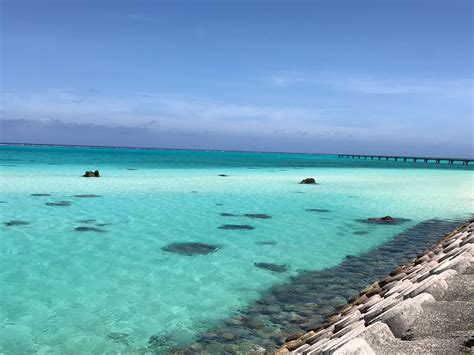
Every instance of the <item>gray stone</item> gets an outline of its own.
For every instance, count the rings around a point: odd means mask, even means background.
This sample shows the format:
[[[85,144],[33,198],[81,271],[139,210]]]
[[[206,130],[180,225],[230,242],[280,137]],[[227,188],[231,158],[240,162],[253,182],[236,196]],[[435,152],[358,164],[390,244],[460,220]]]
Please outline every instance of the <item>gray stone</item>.
[[[461,240],[460,246],[463,246],[469,244],[474,244],[474,235],[472,234],[470,234],[465,237],[465,238]]]
[[[392,332],[396,337],[400,338],[405,331],[410,328],[414,321],[418,317],[422,314],[423,310],[421,306],[417,303],[410,299],[408,299],[395,306],[391,308],[376,318],[372,322],[381,321],[387,324]]]
[[[394,287],[385,294],[385,297],[391,296],[393,294],[397,292],[400,293],[412,287],[413,285],[413,283],[407,280],[405,281],[399,281],[399,284],[395,287]]]
[[[371,296],[364,304],[363,303],[359,309],[359,310],[361,313],[365,313],[369,308],[379,302],[382,298],[377,294]]]
[[[310,347],[306,349],[306,354],[309,355],[321,354],[321,349],[331,341],[329,338],[322,338],[317,342],[311,345],[310,346]]]
[[[388,325],[382,322],[378,321],[368,326],[365,331],[361,333],[358,337],[365,340],[370,346],[383,346],[395,340],[395,338]]]
[[[356,338],[349,341],[344,345],[333,353],[335,355],[375,355],[375,352],[373,350],[365,340],[358,338]]]
[[[332,339],[326,344],[321,348],[323,354],[331,354],[341,347],[347,342],[352,339],[356,337],[363,332],[366,328],[365,326],[361,325],[358,326],[358,327],[352,330],[348,333],[339,338]]]
[[[377,303],[368,310],[363,316],[367,324],[373,323],[373,320],[389,309],[393,307],[402,302],[402,298],[399,298],[400,293],[395,293],[390,296],[381,300],[381,301]]]
[[[333,338],[339,338],[343,336],[353,330],[356,329],[360,328],[361,325],[365,327],[365,322],[364,320],[360,320],[353,323],[351,323],[345,326],[336,333],[335,333]]]
[[[438,275],[432,275],[421,283],[420,283],[418,287],[409,293],[410,297],[414,297],[424,292],[426,292],[430,294],[437,300],[441,299],[444,295],[448,287],[447,283],[443,278]]]
[[[335,333],[336,333],[346,326],[350,324],[358,321],[361,317],[361,312],[357,310],[356,311],[350,314],[345,316],[340,320],[334,324],[334,329]]]
[[[433,303],[436,301],[434,297],[431,294],[427,293],[422,293],[416,296],[417,297],[412,298],[412,301],[419,305],[423,307],[423,305]]]
[[[439,274],[443,272],[444,271],[451,269],[455,270],[460,274],[464,272],[470,265],[470,263],[464,255],[460,255],[451,259],[447,259],[442,262],[435,268],[430,272],[433,274]]]

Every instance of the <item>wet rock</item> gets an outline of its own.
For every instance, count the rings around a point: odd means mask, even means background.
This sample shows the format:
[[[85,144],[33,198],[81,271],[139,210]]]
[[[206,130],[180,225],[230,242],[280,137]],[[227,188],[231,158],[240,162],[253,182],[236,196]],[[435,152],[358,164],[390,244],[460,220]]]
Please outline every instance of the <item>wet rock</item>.
[[[50,206],[59,206],[64,207],[71,206],[71,202],[67,201],[61,201],[57,202],[51,202],[45,203],[45,205]]]
[[[254,219],[269,219],[272,217],[266,214],[244,214],[244,217],[246,217]]]
[[[79,195],[75,195],[74,197],[79,198],[96,198],[101,197],[100,195],[90,194],[83,194]]]
[[[289,336],[285,339],[285,342],[289,342],[293,340],[295,340],[301,337],[306,333],[304,332],[298,332],[296,333],[295,333]]]
[[[404,223],[411,220],[407,219],[401,218],[396,218],[389,216],[383,216],[385,217],[375,218],[370,218],[359,220],[357,221],[370,224],[381,224],[392,225],[396,225]]]
[[[30,223],[30,222],[19,220],[12,220],[10,221],[2,223],[4,224],[4,225],[9,227],[12,226],[20,226],[29,225]]]
[[[326,213],[331,211],[327,209],[326,209],[310,208],[312,209],[306,209],[307,212],[313,212]]]
[[[277,273],[282,273],[287,271],[288,269],[286,265],[277,264],[271,263],[267,263],[261,262],[263,263],[254,263],[255,266],[261,269],[263,269],[271,271]]]
[[[83,176],[84,177],[100,177],[100,174],[98,170],[94,170],[96,171],[86,171]]]
[[[355,235],[366,235],[370,233],[367,231],[356,231],[352,233]]]
[[[220,248],[219,246],[202,243],[196,242],[185,242],[181,243],[172,243],[165,246],[160,249],[167,252],[178,254],[190,256],[197,255],[201,255],[208,254],[214,252]]]
[[[229,230],[251,230],[255,229],[255,227],[248,225],[239,225],[227,224],[219,227],[218,228],[218,229]]]
[[[227,177],[230,175],[222,174],[217,175],[220,177]]]
[[[47,196],[51,196],[51,194],[45,193],[33,193],[29,195],[31,196],[40,197]]]
[[[238,215],[230,213],[222,213],[219,215],[226,217],[237,217]]]
[[[102,229],[94,227],[84,226],[79,226],[81,227],[76,227],[74,230],[78,232],[92,232],[105,233],[106,231]]]
[[[302,180],[301,179],[300,184],[317,184],[314,178],[306,178]]]

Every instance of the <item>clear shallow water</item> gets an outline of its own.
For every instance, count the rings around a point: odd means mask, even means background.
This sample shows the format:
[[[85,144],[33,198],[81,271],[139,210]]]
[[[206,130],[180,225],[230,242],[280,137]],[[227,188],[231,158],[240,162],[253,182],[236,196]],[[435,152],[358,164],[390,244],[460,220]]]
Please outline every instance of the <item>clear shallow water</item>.
[[[448,219],[468,219],[474,211],[473,167],[353,160],[345,160],[330,156],[271,154],[38,147],[0,147],[0,195],[1,223],[19,219],[30,224],[11,226],[1,225],[0,284],[2,304],[1,310],[0,351],[7,353],[84,353],[151,352],[150,339],[159,339],[163,350],[193,342],[196,337],[237,312],[250,306],[269,288],[286,283],[290,278],[308,270],[320,270],[339,265],[347,255],[360,255],[389,241],[395,236],[420,222],[433,218]],[[201,242],[219,247],[218,251],[206,255],[188,256],[165,252],[161,248],[174,242]],[[408,218],[412,221],[399,225],[369,225],[356,220],[386,215]],[[255,267],[255,263],[273,263],[287,266],[288,272],[277,273]],[[224,230],[217,228],[225,224],[251,225],[254,230]],[[101,170],[102,178],[80,178],[84,170]],[[316,186],[298,185],[301,178],[314,176],[320,184]],[[269,214],[270,219],[250,219],[243,214]],[[76,227],[93,227],[106,232],[77,232]],[[69,201],[71,206],[47,206],[46,203]],[[90,193],[101,197],[86,198],[73,197]],[[325,209],[329,212],[305,211],[308,209]],[[52,196],[30,196],[35,193],[44,193]],[[239,215],[225,218],[221,213]]]

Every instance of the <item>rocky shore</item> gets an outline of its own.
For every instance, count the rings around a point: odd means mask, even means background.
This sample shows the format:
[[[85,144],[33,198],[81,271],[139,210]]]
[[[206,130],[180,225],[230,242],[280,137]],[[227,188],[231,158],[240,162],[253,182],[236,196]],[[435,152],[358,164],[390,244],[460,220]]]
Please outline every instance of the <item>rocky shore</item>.
[[[470,351],[474,326],[473,273],[474,251],[474,220],[453,231],[433,246],[404,265],[397,268],[385,278],[367,287],[341,307],[338,312],[328,317],[321,326],[305,332],[288,337],[285,344],[275,353],[280,354],[352,354],[437,353],[456,353]]]

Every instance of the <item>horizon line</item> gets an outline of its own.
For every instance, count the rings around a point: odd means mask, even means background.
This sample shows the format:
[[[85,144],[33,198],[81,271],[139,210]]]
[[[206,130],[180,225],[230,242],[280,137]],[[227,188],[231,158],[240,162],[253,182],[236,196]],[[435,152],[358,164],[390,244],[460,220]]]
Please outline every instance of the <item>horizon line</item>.
[[[275,154],[311,155],[337,156],[339,155],[377,157],[396,157],[401,158],[405,157],[409,158],[432,159],[438,159],[445,160],[449,159],[454,160],[464,160],[473,161],[474,157],[437,157],[429,156],[407,155],[397,155],[375,154],[345,153],[312,153],[296,152],[274,151],[235,150],[219,149],[193,148],[177,148],[155,147],[145,147],[123,146],[92,145],[76,144],[37,143],[11,142],[0,142],[0,146],[35,146],[66,147],[79,148],[120,149],[141,150],[184,151],[207,152],[218,152],[241,153]]]

